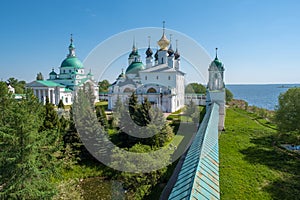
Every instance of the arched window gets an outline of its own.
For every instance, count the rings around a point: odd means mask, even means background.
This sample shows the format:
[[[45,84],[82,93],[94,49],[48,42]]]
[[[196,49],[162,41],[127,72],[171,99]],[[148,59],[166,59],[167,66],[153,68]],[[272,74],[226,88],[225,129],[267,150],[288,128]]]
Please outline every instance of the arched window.
[[[145,80],[147,80],[147,76],[145,76]]]
[[[157,91],[153,88],[149,88],[147,91],[147,93],[157,93]]]
[[[172,77],[168,76],[168,80],[171,80],[171,78]]]
[[[159,78],[157,75],[156,79],[158,80]]]

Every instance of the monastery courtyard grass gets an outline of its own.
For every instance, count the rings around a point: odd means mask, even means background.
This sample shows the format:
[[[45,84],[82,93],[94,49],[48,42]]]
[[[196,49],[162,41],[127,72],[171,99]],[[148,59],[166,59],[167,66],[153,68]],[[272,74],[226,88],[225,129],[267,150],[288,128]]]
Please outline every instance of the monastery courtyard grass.
[[[226,131],[221,133],[219,141],[220,161],[220,183],[221,199],[227,200],[258,199],[300,199],[300,154],[280,148],[277,138],[278,133],[267,124],[263,125],[262,121],[253,118],[253,114],[248,113],[244,110],[229,108],[226,112],[226,120],[225,125]]]

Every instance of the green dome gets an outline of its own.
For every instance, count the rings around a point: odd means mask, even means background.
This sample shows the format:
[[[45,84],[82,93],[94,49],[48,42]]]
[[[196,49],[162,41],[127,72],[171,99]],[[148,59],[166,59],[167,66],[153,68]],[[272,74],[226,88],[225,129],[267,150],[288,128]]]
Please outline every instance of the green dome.
[[[137,74],[139,71],[144,69],[144,66],[142,62],[132,62],[128,67],[126,70],[126,74]]]
[[[223,63],[220,61],[219,61],[217,57],[216,57],[214,61],[212,62],[219,68],[223,67]]]
[[[130,53],[129,58],[136,56],[140,56],[139,55],[137,50],[134,50]]]
[[[83,64],[82,63],[77,57],[73,56],[74,57],[68,57],[62,62],[61,67],[72,67],[79,68],[83,68]]]
[[[57,75],[57,73],[53,71],[48,74],[50,75]]]

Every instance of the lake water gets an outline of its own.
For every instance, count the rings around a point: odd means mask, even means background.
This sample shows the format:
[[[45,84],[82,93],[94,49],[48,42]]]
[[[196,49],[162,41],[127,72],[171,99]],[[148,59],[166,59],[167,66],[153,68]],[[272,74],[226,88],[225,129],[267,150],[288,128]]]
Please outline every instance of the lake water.
[[[280,94],[286,92],[289,88],[296,87],[300,87],[300,84],[277,84],[251,85],[230,85],[230,84],[225,86],[233,93],[234,97],[234,99],[241,99],[247,101],[249,105],[254,106],[260,107],[261,108],[265,108],[269,110],[274,110],[276,106],[277,104],[278,106],[278,98]]]

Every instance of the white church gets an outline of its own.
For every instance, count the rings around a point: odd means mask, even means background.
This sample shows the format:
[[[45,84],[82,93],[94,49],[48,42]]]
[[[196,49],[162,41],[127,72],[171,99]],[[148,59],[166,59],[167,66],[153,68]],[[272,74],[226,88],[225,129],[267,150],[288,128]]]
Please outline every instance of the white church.
[[[86,74],[85,69],[82,63],[77,57],[75,53],[75,47],[73,43],[73,39],[71,34],[71,39],[69,47],[69,53],[65,59],[64,59],[59,68],[59,73],[56,73],[53,68],[47,80],[36,80],[31,82],[26,85],[27,88],[33,89],[34,94],[41,102],[45,103],[47,96],[49,99],[50,103],[57,105],[61,99],[64,105],[72,105],[75,93],[74,93],[77,88],[80,88],[87,84],[93,89],[95,97],[96,97],[95,102],[97,102],[99,98],[99,91],[97,83],[95,81],[91,71]]]
[[[112,110],[118,97],[124,102],[128,99],[132,92],[135,92],[140,102],[147,98],[153,106],[157,106],[164,112],[173,112],[183,107],[184,105],[185,73],[180,70],[180,55],[177,46],[175,53],[172,48],[172,44],[165,34],[165,29],[163,29],[163,33],[161,39],[157,42],[160,48],[153,57],[153,53],[150,47],[150,42],[147,50],[146,51],[146,65],[143,64],[137,49],[134,44],[128,59],[128,66],[125,72],[121,73],[113,84],[109,87],[108,96],[108,109]]]

